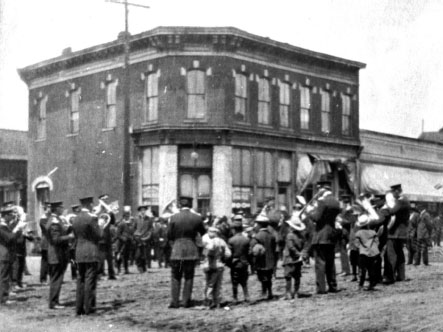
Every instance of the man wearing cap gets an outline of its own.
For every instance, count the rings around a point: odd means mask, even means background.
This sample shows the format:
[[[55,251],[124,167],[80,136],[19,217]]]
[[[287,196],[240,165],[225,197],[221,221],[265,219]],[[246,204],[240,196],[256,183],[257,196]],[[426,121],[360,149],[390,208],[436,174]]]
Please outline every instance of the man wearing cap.
[[[134,245],[136,246],[135,257],[135,261],[139,272],[142,273],[146,272],[147,268],[151,268],[151,258],[153,226],[152,214],[147,205],[140,205],[137,210],[138,210],[138,215],[136,219],[135,225],[134,238]]]
[[[350,228],[350,223],[351,211],[352,209],[350,204],[351,200],[351,195],[345,194],[340,196],[340,204],[341,210],[337,218],[337,222],[339,222],[342,228],[341,236],[338,241],[338,246],[340,253],[341,269],[342,269],[341,273],[345,276],[351,275],[350,265],[348,253],[347,246],[349,242]]]
[[[107,194],[103,194],[98,197],[100,203],[100,210],[97,215],[105,222],[107,222],[109,218],[110,226],[103,230],[103,236],[99,243],[100,259],[99,274],[105,275],[105,260],[107,265],[108,271],[108,280],[116,280],[116,278],[113,263],[113,250],[112,245],[113,241],[112,230],[113,225],[115,225],[115,215],[113,211],[109,209],[108,200],[109,196]]]
[[[78,266],[78,273],[76,295],[76,315],[87,315],[95,312],[96,296],[96,288],[98,276],[98,269],[100,261],[99,246],[99,242],[103,235],[103,229],[109,227],[110,221],[109,219],[101,230],[99,226],[97,216],[91,213],[93,200],[93,196],[79,199],[82,207],[80,213],[74,218],[72,227],[77,241],[76,250],[76,259]]]
[[[410,213],[410,204],[408,199],[402,195],[402,189],[401,184],[391,186],[391,193],[386,195],[386,203],[390,213],[394,217],[389,223],[388,228],[388,238],[386,246],[384,270],[385,284],[390,284],[396,281],[402,281],[406,279],[405,272],[405,258],[403,250],[404,245],[407,239],[407,230]]]
[[[415,203],[411,203],[411,208],[410,217],[408,225],[408,231],[407,248],[408,254],[407,265],[411,265],[414,261],[414,257],[417,249],[417,229],[419,218],[420,215]]]
[[[317,294],[325,294],[328,292],[334,293],[338,291],[336,279],[335,258],[335,247],[340,233],[335,228],[335,220],[340,211],[340,206],[338,200],[333,197],[331,190],[331,182],[327,181],[318,181],[319,193],[319,197],[316,202],[318,205],[306,211],[316,224],[312,240],[312,250],[314,254]],[[326,281],[330,289],[326,289]]]
[[[40,274],[40,283],[47,283],[47,278],[49,273],[48,256],[48,249],[47,234],[46,229],[47,223],[51,213],[50,206],[50,202],[44,202],[43,205],[43,215],[40,217],[39,224],[41,231],[41,251]]]
[[[415,253],[414,261],[414,265],[420,265],[421,258],[423,258],[423,263],[425,266],[429,266],[428,248],[431,244],[432,224],[431,217],[429,213],[423,204],[418,206],[420,212],[417,227],[417,249]]]
[[[117,258],[116,256],[118,274],[121,272],[121,265],[122,261],[125,270],[124,274],[129,274],[129,262],[133,248],[134,236],[135,227],[133,218],[131,215],[131,206],[124,206],[123,211],[123,215],[121,221],[118,223],[116,235],[117,239]]]
[[[254,256],[254,268],[257,274],[257,278],[261,282],[262,288],[262,299],[273,299],[272,284],[272,279],[277,260],[276,243],[276,239],[269,230],[269,220],[267,216],[261,213],[257,217],[255,221],[257,225],[258,232],[252,240],[250,244],[251,252]],[[259,247],[264,247],[264,253],[260,253]]]
[[[51,215],[46,228],[48,240],[48,258],[50,278],[49,301],[49,309],[61,309],[65,307],[59,304],[59,298],[64,276],[69,260],[69,243],[74,237],[70,228],[66,227],[61,218],[63,211],[63,203],[60,201],[51,203]]]
[[[20,221],[12,230],[11,227],[11,223],[14,218],[14,210],[12,205],[6,205],[1,209],[0,228],[0,306],[6,304],[12,303],[12,301],[8,300],[9,290],[10,285],[9,284],[12,271],[12,266],[14,261],[13,252],[15,250],[16,240],[26,226],[26,223]]]
[[[241,214],[234,216],[232,227],[235,234],[227,241],[232,254],[232,259],[230,264],[231,272],[231,278],[234,302],[238,302],[238,285],[242,286],[245,302],[249,302],[248,281],[248,270],[250,259],[249,253],[250,239],[243,234],[243,218]]]
[[[178,308],[181,284],[181,280],[184,275],[183,299],[183,307],[189,307],[192,305],[191,300],[192,296],[193,282],[196,261],[200,258],[196,244],[196,240],[197,234],[203,235],[205,231],[204,225],[201,216],[195,213],[191,210],[192,204],[192,197],[181,197],[179,201],[181,207],[180,212],[171,216],[167,235],[168,239],[172,244],[172,250],[170,258],[171,272],[171,302],[168,308]]]
[[[76,280],[77,276],[77,265],[75,259],[76,244],[75,239],[74,239],[69,242],[69,258],[71,269],[71,276],[72,280]],[[79,214],[81,208],[79,204],[73,204],[75,205],[71,205],[72,214],[68,215],[67,218],[68,225],[72,226],[72,222],[74,217]]]

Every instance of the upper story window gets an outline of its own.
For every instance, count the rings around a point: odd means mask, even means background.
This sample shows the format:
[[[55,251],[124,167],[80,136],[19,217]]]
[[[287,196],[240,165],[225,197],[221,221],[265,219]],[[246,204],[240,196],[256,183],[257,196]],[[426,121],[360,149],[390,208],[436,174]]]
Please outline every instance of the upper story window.
[[[329,91],[324,90],[320,90],[321,100],[321,129],[323,133],[329,133],[331,128],[331,122],[330,101],[330,95]]]
[[[145,100],[144,123],[153,122],[158,121],[158,87],[159,71],[155,72],[152,72],[147,75],[145,79]]]
[[[300,87],[300,128],[306,130],[310,129],[310,123],[311,101],[311,89],[308,87],[302,87],[304,86]]]
[[[187,118],[192,119],[200,119],[205,118],[206,114],[205,89],[205,78],[206,74],[205,71],[198,69],[193,69],[186,72],[187,82],[188,108],[187,109]]]
[[[36,101],[38,114],[37,129],[37,138],[38,140],[45,139],[46,137],[46,126],[47,106],[47,101],[48,97],[44,95],[44,97],[40,95],[40,97]]]
[[[106,82],[106,101],[105,118],[104,127],[107,128],[112,128],[116,127],[116,93],[118,82],[117,80],[112,80],[114,81],[110,81]]]
[[[289,122],[290,97],[290,84],[286,83],[280,83],[279,105],[280,126],[286,128],[290,127]]]
[[[350,96],[345,94],[341,94],[342,104],[342,134],[345,135],[350,135],[351,133],[351,98]]]
[[[74,134],[79,132],[79,106],[81,94],[81,90],[82,89],[78,88],[77,89],[69,91],[69,112],[70,110],[69,118],[69,129],[70,133]]]
[[[236,73],[235,76],[235,119],[238,121],[247,121],[247,102],[248,94],[247,75],[240,73]]]
[[[260,78],[258,82],[258,123],[261,124],[269,125],[271,121],[270,120],[270,81],[266,78]]]

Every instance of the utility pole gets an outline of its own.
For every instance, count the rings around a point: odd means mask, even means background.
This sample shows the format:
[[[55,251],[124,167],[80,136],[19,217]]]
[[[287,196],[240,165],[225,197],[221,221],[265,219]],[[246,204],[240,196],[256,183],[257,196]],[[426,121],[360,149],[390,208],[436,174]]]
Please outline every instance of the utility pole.
[[[123,125],[123,174],[122,178],[123,182],[123,204],[131,206],[132,205],[131,184],[131,150],[130,129],[131,119],[130,96],[130,66],[129,62],[130,52],[130,43],[128,22],[129,6],[139,7],[148,9],[151,7],[142,5],[130,3],[126,0],[122,1],[116,0],[107,0],[105,1],[124,5],[125,13],[124,51],[124,75],[123,86],[124,102]]]

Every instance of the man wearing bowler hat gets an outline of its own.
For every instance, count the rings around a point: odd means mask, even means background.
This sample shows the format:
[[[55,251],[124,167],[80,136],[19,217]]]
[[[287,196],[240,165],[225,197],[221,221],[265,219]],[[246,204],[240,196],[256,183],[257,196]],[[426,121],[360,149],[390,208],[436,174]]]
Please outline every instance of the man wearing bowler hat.
[[[181,207],[180,212],[171,216],[167,237],[172,244],[172,250],[170,258],[171,272],[171,302],[168,308],[179,308],[179,301],[181,284],[181,280],[184,275],[184,283],[182,300],[184,307],[191,307],[191,303],[194,273],[196,261],[199,259],[198,249],[196,243],[197,234],[204,235],[205,229],[203,222],[202,217],[191,210],[193,198],[189,197],[180,197],[179,202]]]
[[[93,197],[86,197],[79,200],[82,206],[81,211],[74,219],[72,225],[77,242],[76,249],[76,259],[78,266],[78,271],[76,295],[76,315],[87,315],[95,312],[96,294],[96,289],[100,259],[99,248],[99,242],[103,236],[103,231],[99,226],[97,216],[91,213]],[[102,227],[104,228],[109,227],[110,220]]]
[[[64,209],[62,201],[51,202],[51,215],[46,227],[48,243],[48,258],[50,279],[49,300],[49,309],[61,309],[65,307],[59,304],[59,298],[64,276],[69,260],[69,242],[73,240],[74,236],[71,229],[65,225],[61,218]]]

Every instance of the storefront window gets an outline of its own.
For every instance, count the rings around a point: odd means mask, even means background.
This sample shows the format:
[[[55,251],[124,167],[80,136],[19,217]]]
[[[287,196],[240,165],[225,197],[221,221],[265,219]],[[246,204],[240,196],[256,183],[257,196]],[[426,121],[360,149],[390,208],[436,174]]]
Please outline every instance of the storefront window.
[[[159,161],[158,157],[159,153],[159,147],[145,148],[143,152],[142,167],[142,198],[143,204],[154,206],[158,206],[159,197],[158,192],[159,188]]]
[[[272,155],[270,152],[260,151],[256,151],[256,178],[257,190],[256,195],[257,205],[264,205],[266,198],[274,196],[274,167]]]
[[[245,212],[249,211],[251,205],[252,185],[252,157],[250,149],[233,149],[233,198],[232,196],[233,208],[235,210],[242,210]]]

